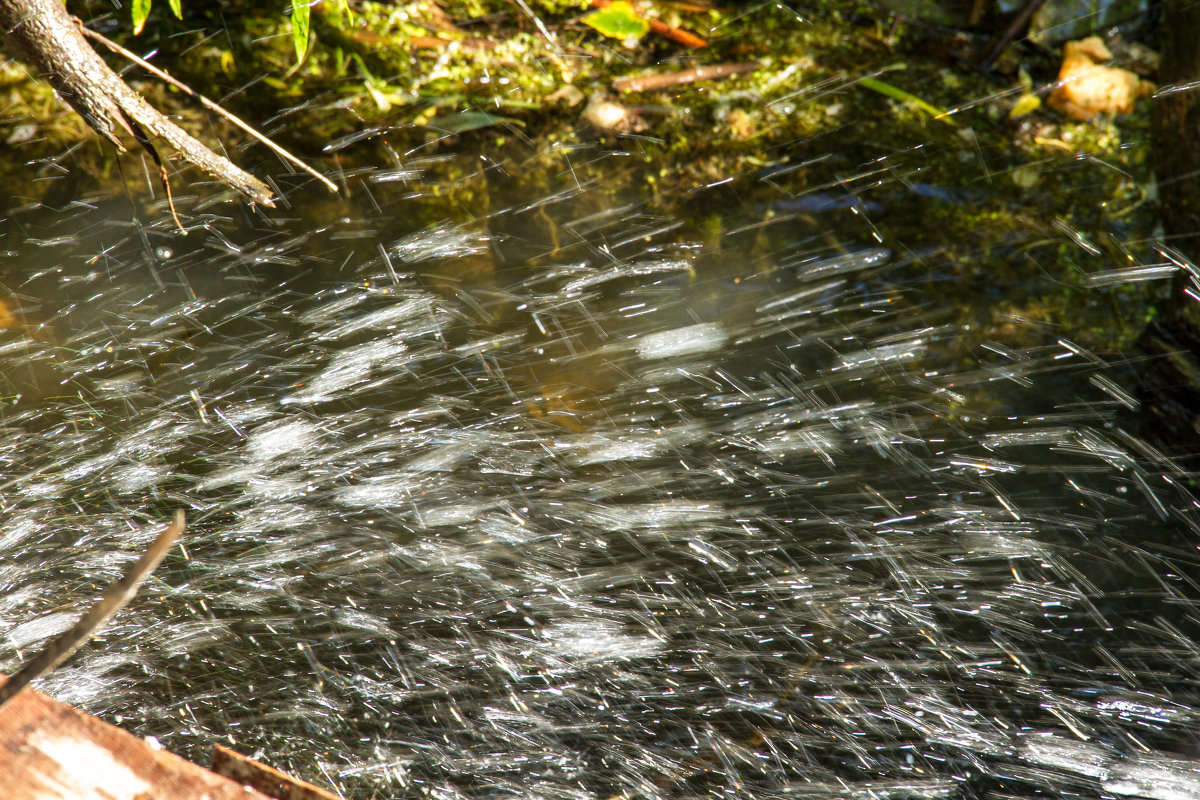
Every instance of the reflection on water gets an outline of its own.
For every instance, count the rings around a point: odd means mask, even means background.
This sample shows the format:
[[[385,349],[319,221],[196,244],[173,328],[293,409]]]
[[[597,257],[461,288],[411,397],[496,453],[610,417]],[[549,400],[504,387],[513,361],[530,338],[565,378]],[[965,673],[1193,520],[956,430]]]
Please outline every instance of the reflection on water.
[[[152,534],[142,523],[189,509],[187,545],[98,643],[47,682],[49,691],[196,758],[218,739],[356,797],[1023,797],[1054,793],[1180,798],[1200,795],[1196,539],[1200,519],[1189,476],[1138,435],[1126,363],[1019,320],[981,335],[969,326],[991,302],[947,284],[946,266],[918,256],[853,203],[784,218],[759,196],[700,195],[698,219],[654,217],[636,202],[613,213],[595,210],[590,188],[576,187],[475,220],[405,229],[399,201],[329,224],[309,220],[300,195],[291,221],[205,217],[185,239],[123,221],[112,202],[31,218],[7,287],[29,321],[3,334],[0,664],[10,670],[132,559]],[[716,207],[725,237],[695,234]]]

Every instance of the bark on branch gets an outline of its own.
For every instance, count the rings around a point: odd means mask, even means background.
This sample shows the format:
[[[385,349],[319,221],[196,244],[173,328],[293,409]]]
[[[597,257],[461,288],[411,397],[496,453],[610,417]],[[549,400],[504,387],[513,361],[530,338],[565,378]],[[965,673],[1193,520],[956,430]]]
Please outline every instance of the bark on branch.
[[[81,33],[78,21],[68,14],[61,0],[0,0],[0,25],[9,51],[45,77],[61,98],[80,114],[90,127],[120,150],[126,150],[119,137],[120,130],[130,134],[158,160],[150,137],[167,144],[179,157],[258,203],[272,207],[272,192],[264,183],[214,152],[166,118],[124,83],[92,48]]]

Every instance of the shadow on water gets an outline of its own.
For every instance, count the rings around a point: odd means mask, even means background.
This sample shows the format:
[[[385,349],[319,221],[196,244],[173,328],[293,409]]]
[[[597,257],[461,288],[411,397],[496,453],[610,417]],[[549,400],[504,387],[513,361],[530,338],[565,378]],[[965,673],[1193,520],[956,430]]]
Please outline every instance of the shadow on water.
[[[5,668],[72,621],[77,611],[152,535],[138,525],[185,506],[192,522],[185,547],[98,644],[46,683],[52,693],[197,758],[217,738],[357,797],[1020,797],[1062,794],[1172,798],[1200,795],[1196,539],[1200,524],[1191,478],[1139,435],[1126,358],[1093,353],[1058,330],[1011,318],[979,331],[996,299],[935,249],[911,247],[886,210],[947,201],[944,194],[889,177],[870,192],[789,193],[772,173],[698,191],[667,213],[655,211],[636,172],[620,192],[563,176],[529,199],[501,175],[489,176],[490,210],[453,222],[408,221],[422,177],[395,188],[367,168],[356,179],[357,213],[340,219],[301,189],[277,219],[192,208],[187,236],[171,236],[160,210],[133,224],[129,206],[103,199],[23,215],[8,290],[27,315],[3,339],[0,662]],[[1041,233],[1005,234],[997,254],[1034,247]]]

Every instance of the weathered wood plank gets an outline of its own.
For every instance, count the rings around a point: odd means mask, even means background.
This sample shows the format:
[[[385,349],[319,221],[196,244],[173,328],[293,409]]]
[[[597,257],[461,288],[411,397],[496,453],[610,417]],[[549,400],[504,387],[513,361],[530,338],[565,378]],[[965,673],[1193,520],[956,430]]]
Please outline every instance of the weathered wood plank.
[[[256,761],[220,745],[215,745],[212,756],[211,771],[240,783],[259,790],[278,800],[342,800],[339,796],[313,785],[290,776],[274,768]]]
[[[5,800],[235,800],[270,800],[267,795],[196,765],[83,712],[27,688],[0,711],[0,792]]]

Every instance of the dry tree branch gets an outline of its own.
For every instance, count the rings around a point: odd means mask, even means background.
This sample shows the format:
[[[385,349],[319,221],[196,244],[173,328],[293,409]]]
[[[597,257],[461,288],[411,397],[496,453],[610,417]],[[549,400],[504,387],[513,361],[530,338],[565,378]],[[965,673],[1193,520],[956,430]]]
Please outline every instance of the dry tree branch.
[[[99,601],[93,606],[68,630],[48,645],[0,687],[0,708],[33,680],[48,672],[65,660],[90,638],[95,631],[132,600],[140,586],[160,563],[185,528],[184,511],[177,511],[171,524],[164,529],[134,565],[107,589]]]
[[[125,150],[118,136],[119,129],[133,135],[137,129],[164,142],[183,159],[257,203],[273,207],[272,191],[260,180],[213,151],[169,120],[124,83],[90,46],[60,0],[0,0],[0,28],[10,51],[45,77],[62,99],[81,115],[90,127],[120,150]]]
[[[194,98],[207,108],[241,129],[280,156],[322,182],[330,191],[335,193],[339,190],[334,183],[272,140],[259,132],[240,118],[206,97],[196,92],[188,86],[164,71],[159,69],[122,46],[95,31],[82,27],[83,36],[100,42],[112,51],[140,66],[159,78]]]

